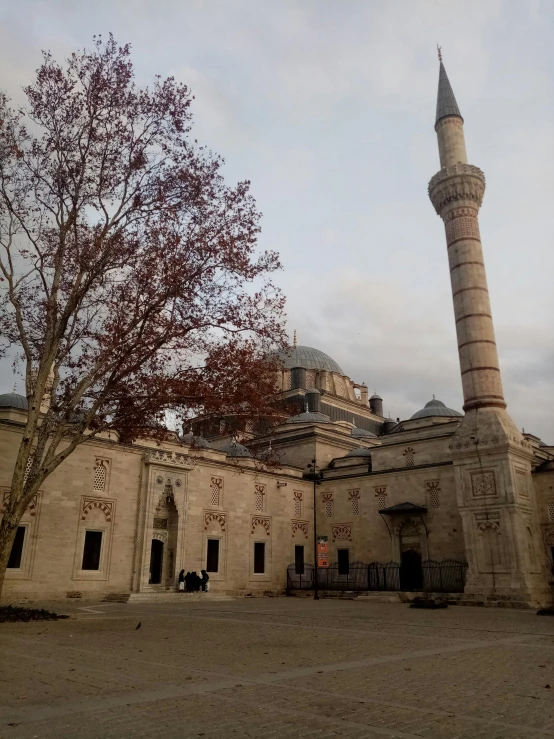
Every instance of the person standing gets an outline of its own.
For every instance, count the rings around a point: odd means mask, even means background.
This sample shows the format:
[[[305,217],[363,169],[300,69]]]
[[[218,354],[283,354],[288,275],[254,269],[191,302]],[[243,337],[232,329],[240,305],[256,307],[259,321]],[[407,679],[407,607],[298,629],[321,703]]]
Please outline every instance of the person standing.
[[[207,592],[209,588],[209,576],[206,570],[201,570],[201,580],[202,590],[203,592]]]
[[[179,592],[184,592],[185,588],[185,573],[184,569],[182,569],[179,574],[178,579],[178,588]]]

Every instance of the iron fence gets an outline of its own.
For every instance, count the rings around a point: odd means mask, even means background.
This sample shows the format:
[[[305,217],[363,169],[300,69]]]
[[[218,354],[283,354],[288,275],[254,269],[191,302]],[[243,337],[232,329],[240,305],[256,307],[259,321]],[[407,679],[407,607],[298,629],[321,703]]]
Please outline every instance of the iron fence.
[[[454,560],[445,560],[441,561],[427,560],[421,563],[421,568],[407,567],[396,562],[380,563],[374,562],[367,565],[360,562],[351,563],[346,569],[335,563],[326,568],[318,567],[317,576],[318,588],[322,590],[345,591],[404,591],[446,593],[463,592],[468,564],[466,562]],[[302,572],[297,572],[296,565],[292,564],[287,567],[287,590],[309,590],[314,588],[314,566],[305,564]]]

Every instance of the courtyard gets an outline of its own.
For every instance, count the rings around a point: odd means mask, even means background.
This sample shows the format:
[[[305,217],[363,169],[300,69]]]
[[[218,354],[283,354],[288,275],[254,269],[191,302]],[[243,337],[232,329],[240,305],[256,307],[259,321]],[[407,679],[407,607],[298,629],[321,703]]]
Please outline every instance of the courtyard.
[[[119,604],[71,602],[61,604],[39,604],[72,616],[65,621],[0,624],[0,739],[170,737],[221,739],[229,737],[392,738],[504,738],[554,736],[554,619],[525,611],[456,607],[435,611],[409,609],[407,605],[356,600],[281,598],[215,600],[208,598],[193,602]]]

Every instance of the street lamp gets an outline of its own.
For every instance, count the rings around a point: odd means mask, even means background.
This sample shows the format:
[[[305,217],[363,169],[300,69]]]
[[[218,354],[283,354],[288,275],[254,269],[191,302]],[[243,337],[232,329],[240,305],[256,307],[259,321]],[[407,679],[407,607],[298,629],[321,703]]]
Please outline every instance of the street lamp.
[[[313,481],[313,521],[314,543],[314,600],[319,600],[318,587],[318,562],[317,539],[316,506],[316,486],[320,484],[323,474],[322,472],[317,470],[316,458],[314,457],[308,467],[310,471],[304,474],[304,477]]]

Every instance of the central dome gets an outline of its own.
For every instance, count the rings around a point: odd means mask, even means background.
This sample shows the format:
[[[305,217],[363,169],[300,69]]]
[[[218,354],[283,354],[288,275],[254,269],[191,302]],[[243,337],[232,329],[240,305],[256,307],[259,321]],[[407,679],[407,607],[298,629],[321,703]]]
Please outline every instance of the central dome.
[[[310,370],[325,370],[341,374],[344,374],[339,364],[322,351],[311,347],[298,345],[289,349],[285,352],[280,353],[279,356],[285,368],[290,369],[297,367],[301,367]]]

